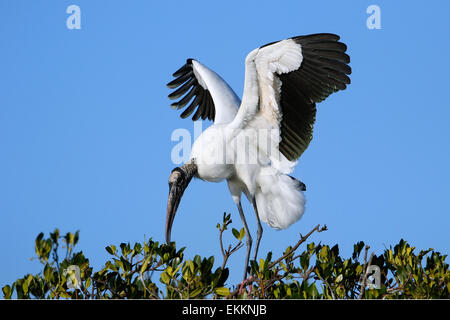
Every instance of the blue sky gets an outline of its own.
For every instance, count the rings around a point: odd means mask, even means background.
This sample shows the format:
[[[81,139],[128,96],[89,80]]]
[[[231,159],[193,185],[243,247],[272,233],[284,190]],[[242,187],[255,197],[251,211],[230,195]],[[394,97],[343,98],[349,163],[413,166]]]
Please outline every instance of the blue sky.
[[[450,106],[447,93],[450,64],[449,19],[450,1],[409,2],[400,1],[283,1],[225,1],[154,2],[148,1],[30,1],[0,1],[0,245],[2,256],[0,267],[0,287],[18,278],[40,270],[39,262],[28,259],[34,256],[34,239],[39,232],[51,232],[56,226],[62,233],[80,230],[79,246],[97,270],[108,257],[104,246],[153,238],[163,242],[168,187],[167,180],[172,168],[171,150],[178,143],[171,141],[171,133],[179,127],[193,131],[193,121],[180,119],[178,113],[169,107],[167,83],[172,73],[190,57],[197,59],[219,73],[241,97],[243,87],[245,55],[253,49],[266,43],[293,36],[319,32],[336,32],[347,45],[353,71],[351,86],[319,104],[313,142],[302,157],[293,175],[307,183],[307,210],[302,219],[285,231],[275,231],[265,225],[259,256],[271,251],[277,255],[317,224],[326,224],[330,230],[310,239],[332,245],[338,243],[344,256],[350,256],[355,242],[363,240],[377,253],[404,238],[420,249],[430,247],[447,254],[450,250]],[[187,246],[186,254],[215,255],[218,266],[221,260],[216,223],[220,222],[224,211],[232,213],[233,227],[241,228],[240,219],[225,182],[214,184],[197,180],[192,182],[183,198],[174,223],[172,238],[180,246]],[[240,281],[244,254],[243,249],[230,258],[230,285]],[[71,3],[81,7],[81,30],[68,30],[66,9]],[[368,30],[366,9],[373,3],[381,8],[381,30]],[[244,203],[250,228],[256,235],[256,225],[251,205]]]

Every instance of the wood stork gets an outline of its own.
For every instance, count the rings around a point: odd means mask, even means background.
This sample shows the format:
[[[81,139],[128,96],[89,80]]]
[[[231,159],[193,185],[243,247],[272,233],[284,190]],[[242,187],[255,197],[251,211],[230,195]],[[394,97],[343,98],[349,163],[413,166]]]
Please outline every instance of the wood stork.
[[[350,58],[346,53],[347,47],[336,34],[323,33],[295,37],[267,44],[250,52],[245,59],[245,79],[242,101],[221,77],[198,61],[191,59],[172,75],[177,78],[167,84],[170,89],[178,88],[169,95],[170,99],[182,98],[170,106],[176,109],[182,109],[192,100],[191,104],[180,114],[183,119],[195,112],[191,120],[206,119],[213,120],[214,124],[205,130],[193,144],[189,161],[172,171],[169,178],[169,192],[166,221],[166,242],[170,242],[172,225],[180,200],[193,176],[211,182],[227,181],[232,198],[237,206],[246,234],[246,253],[244,275],[245,280],[252,244],[252,240],[241,204],[241,193],[245,195],[253,206],[258,226],[254,257],[255,261],[263,230],[260,220],[277,229],[285,229],[301,218],[304,212],[305,200],[303,193],[306,189],[304,184],[289,175],[311,141],[316,114],[316,103],[324,100],[332,93],[346,88],[350,81],[351,69],[348,65]]]

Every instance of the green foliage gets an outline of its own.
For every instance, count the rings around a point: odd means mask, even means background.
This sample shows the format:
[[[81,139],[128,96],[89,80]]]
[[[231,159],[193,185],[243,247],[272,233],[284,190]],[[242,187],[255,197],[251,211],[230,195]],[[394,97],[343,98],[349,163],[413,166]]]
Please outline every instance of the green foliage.
[[[150,240],[142,244],[121,243],[119,247],[112,245],[105,248],[111,256],[102,269],[94,273],[88,259],[80,252],[73,253],[73,249],[78,240],[78,232],[74,234],[70,233],[63,237],[59,236],[57,228],[47,239],[42,232],[38,235],[35,242],[35,249],[38,259],[43,265],[43,271],[35,275],[28,274],[24,278],[16,280],[11,286],[2,287],[4,298],[10,299],[15,291],[18,299],[36,298],[41,299],[58,299],[62,298],[77,299],[140,298],[204,298],[208,296],[217,297],[227,295],[230,291],[223,286],[228,276],[228,269],[217,268],[213,270],[215,257],[205,258],[196,255],[193,260],[184,260],[183,248],[177,250],[174,243],[167,245]],[[70,288],[68,282],[70,266],[77,266],[80,270],[80,278],[76,288]],[[66,250],[65,258],[59,262],[59,249],[61,242]],[[152,281],[152,275],[156,272],[159,276],[157,283]],[[163,284],[164,292],[157,286]]]
[[[372,254],[367,258],[369,247],[362,242],[355,244],[352,256],[346,259],[340,256],[338,245],[331,246],[313,243],[305,244],[303,251],[298,250],[314,231],[320,232],[326,229],[317,227],[292,247],[288,247],[281,257],[273,259],[271,251],[258,261],[251,261],[249,268],[250,276],[244,283],[231,286],[226,283],[229,273],[226,263],[229,256],[241,247],[246,232],[232,228],[232,233],[238,244],[224,251],[222,235],[231,223],[230,215],[223,214],[223,224],[217,224],[220,234],[220,244],[224,260],[221,267],[214,268],[215,257],[203,258],[197,254],[191,259],[186,259],[183,253],[185,248],[177,249],[175,243],[161,244],[151,239],[143,243],[112,245],[105,248],[111,257],[100,270],[94,272],[89,261],[81,251],[73,252],[80,236],[78,232],[60,236],[58,228],[46,238],[41,232],[34,241],[37,258],[43,265],[42,271],[35,275],[29,274],[2,288],[4,298],[9,299],[15,295],[20,299],[109,299],[124,298],[155,299],[253,298],[266,299],[356,299],[360,298],[373,299],[450,298],[450,273],[445,255],[430,249],[415,253],[416,249],[403,240],[380,255]],[[368,269],[370,265],[380,267],[380,288],[372,287]],[[73,265],[79,268],[79,280],[73,269]]]

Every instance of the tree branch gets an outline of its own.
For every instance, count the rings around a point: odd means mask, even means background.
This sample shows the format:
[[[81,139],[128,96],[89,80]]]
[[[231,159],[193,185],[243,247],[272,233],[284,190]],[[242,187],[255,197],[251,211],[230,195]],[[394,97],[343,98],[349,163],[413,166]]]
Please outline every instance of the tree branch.
[[[268,266],[268,269],[271,269],[291,254],[296,251],[298,247],[308,239],[315,231],[319,232],[319,233],[327,230],[327,228],[325,224],[321,229],[319,224],[317,226],[312,229],[307,235],[303,236],[300,233],[300,239],[294,247],[279,258],[273,262]],[[258,280],[258,278],[254,275],[250,275],[250,276],[237,286],[238,287],[225,298],[230,299],[237,295],[244,287]],[[279,278],[278,276],[277,278],[274,282],[283,278],[285,277],[283,277]],[[311,272],[312,271],[308,271],[308,277]]]

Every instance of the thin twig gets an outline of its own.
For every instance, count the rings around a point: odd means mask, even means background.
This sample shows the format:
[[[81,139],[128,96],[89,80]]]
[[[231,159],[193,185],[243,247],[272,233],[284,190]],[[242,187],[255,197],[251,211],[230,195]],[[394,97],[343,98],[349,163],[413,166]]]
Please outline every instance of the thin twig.
[[[233,248],[232,249],[230,244],[228,248],[229,249],[225,250],[224,251],[223,240],[223,233],[226,229],[227,225],[231,223],[231,219],[228,224],[224,221],[224,225],[219,229],[219,237],[220,247],[223,257],[223,262],[221,268],[223,271],[229,258],[232,254],[243,246],[243,245],[242,241],[238,241],[240,242]]]
[[[228,258],[225,251],[223,247],[223,241],[222,237],[224,229],[222,228],[221,227],[219,235],[220,245],[221,251],[224,258],[224,261],[222,265],[222,269],[223,269],[227,259],[228,259]]]
[[[270,264],[268,268],[270,269],[271,268],[283,260],[296,250],[299,246],[309,238],[314,231],[320,232],[328,230],[325,224],[321,229],[320,226],[321,225],[318,225],[310,231],[306,236],[302,236],[300,240],[297,243],[290,251],[286,253],[281,257]]]
[[[311,274],[314,268],[312,267],[310,267],[302,276],[303,280],[306,281],[310,278],[310,274]]]
[[[143,278],[143,273],[140,273],[139,276],[139,278],[146,292],[147,292],[155,299],[159,299],[159,297],[155,295],[154,294],[154,293],[149,290],[146,285]]]
[[[319,278],[329,289],[333,300],[335,300],[336,299],[334,293],[333,289],[332,288],[328,282],[320,276],[320,272],[316,271],[315,272],[315,273]]]

